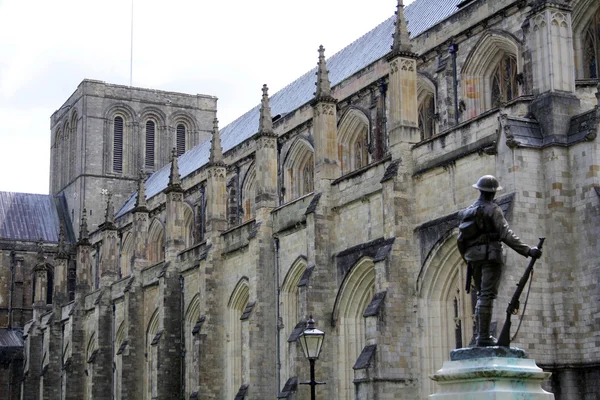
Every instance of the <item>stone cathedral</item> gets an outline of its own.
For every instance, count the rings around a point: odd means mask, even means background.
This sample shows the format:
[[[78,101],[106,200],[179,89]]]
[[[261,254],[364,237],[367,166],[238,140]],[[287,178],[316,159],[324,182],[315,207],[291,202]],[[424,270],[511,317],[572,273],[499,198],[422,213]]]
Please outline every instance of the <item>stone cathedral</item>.
[[[546,236],[545,253],[536,265],[529,301],[514,343],[553,376],[544,384],[559,399],[596,399],[600,390],[600,197],[600,2],[596,0],[416,0],[406,8],[399,0],[395,16],[390,3],[390,18],[330,58],[320,46],[317,67],[270,97],[265,84],[260,104],[223,128],[218,127],[216,98],[121,86],[85,79],[51,118],[50,196],[0,192],[0,391],[10,399],[308,399],[308,364],[297,341],[309,314],[327,335],[316,368],[319,399],[426,399],[436,388],[428,376],[438,370],[452,349],[470,345],[473,332],[473,298],[464,292],[466,267],[456,247],[458,213],[479,196],[471,186],[483,174],[494,174],[505,188],[496,198],[515,232],[531,245]],[[505,249],[505,267],[492,325],[498,334],[510,296],[528,261]]]

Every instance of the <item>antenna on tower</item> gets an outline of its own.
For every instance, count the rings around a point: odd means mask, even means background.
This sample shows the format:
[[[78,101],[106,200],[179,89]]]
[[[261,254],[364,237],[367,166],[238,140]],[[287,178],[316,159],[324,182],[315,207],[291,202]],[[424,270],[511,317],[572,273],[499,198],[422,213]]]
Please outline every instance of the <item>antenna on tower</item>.
[[[130,88],[132,85],[132,81],[133,51],[133,31],[134,11],[134,2],[135,1],[131,0],[131,23],[130,44]]]

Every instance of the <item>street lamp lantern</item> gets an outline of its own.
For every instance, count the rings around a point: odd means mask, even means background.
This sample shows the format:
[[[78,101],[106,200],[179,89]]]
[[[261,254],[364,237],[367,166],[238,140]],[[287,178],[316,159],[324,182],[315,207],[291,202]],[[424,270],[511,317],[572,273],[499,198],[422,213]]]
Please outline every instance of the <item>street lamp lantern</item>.
[[[306,384],[311,386],[311,400],[315,400],[316,396],[316,385],[325,384],[325,382],[317,382],[315,379],[315,362],[319,357],[321,350],[325,333],[315,328],[315,322],[311,315],[307,323],[307,327],[299,337],[305,356],[310,362],[310,382],[303,382],[300,384]]]
[[[300,336],[301,344],[306,358],[315,360],[318,359],[321,351],[325,333],[315,328],[315,322],[311,315],[309,321],[308,319],[307,327]]]

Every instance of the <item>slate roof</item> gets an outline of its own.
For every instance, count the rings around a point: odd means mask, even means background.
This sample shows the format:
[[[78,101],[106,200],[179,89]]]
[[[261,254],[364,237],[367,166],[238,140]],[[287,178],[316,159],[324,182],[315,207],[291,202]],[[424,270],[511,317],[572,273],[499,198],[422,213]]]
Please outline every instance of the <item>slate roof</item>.
[[[390,50],[394,28],[395,14],[382,23],[328,59],[327,64],[332,87],[386,55]],[[413,38],[455,13],[461,0],[416,0],[405,8],[405,17],[408,22],[408,28]],[[314,97],[316,67],[270,97],[271,115],[285,114],[295,110],[307,103]],[[222,147],[224,152],[253,136],[258,130],[260,104],[257,105],[221,130]],[[207,140],[184,154],[179,159],[180,176],[183,178],[200,168],[208,162],[211,141]],[[159,193],[167,187],[170,168],[169,163],[149,177],[146,183],[146,197],[150,198]],[[135,202],[135,193],[121,208],[117,214],[117,218],[133,209]]]
[[[0,192],[0,239],[31,241],[37,241],[41,239],[45,242],[58,242],[61,219],[65,228],[66,241],[71,243],[75,241],[68,215],[66,201],[63,196],[24,193]]]

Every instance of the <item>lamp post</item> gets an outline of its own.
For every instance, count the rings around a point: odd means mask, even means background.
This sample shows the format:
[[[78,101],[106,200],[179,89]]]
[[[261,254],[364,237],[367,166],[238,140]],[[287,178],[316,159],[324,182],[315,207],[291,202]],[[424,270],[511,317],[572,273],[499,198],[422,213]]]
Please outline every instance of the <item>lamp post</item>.
[[[311,315],[307,323],[307,327],[299,337],[305,357],[310,361],[310,382],[303,382],[300,384],[307,384],[311,386],[311,400],[316,400],[316,385],[325,384],[325,382],[319,382],[315,381],[315,360],[318,359],[321,351],[325,333],[315,328],[315,322]]]

